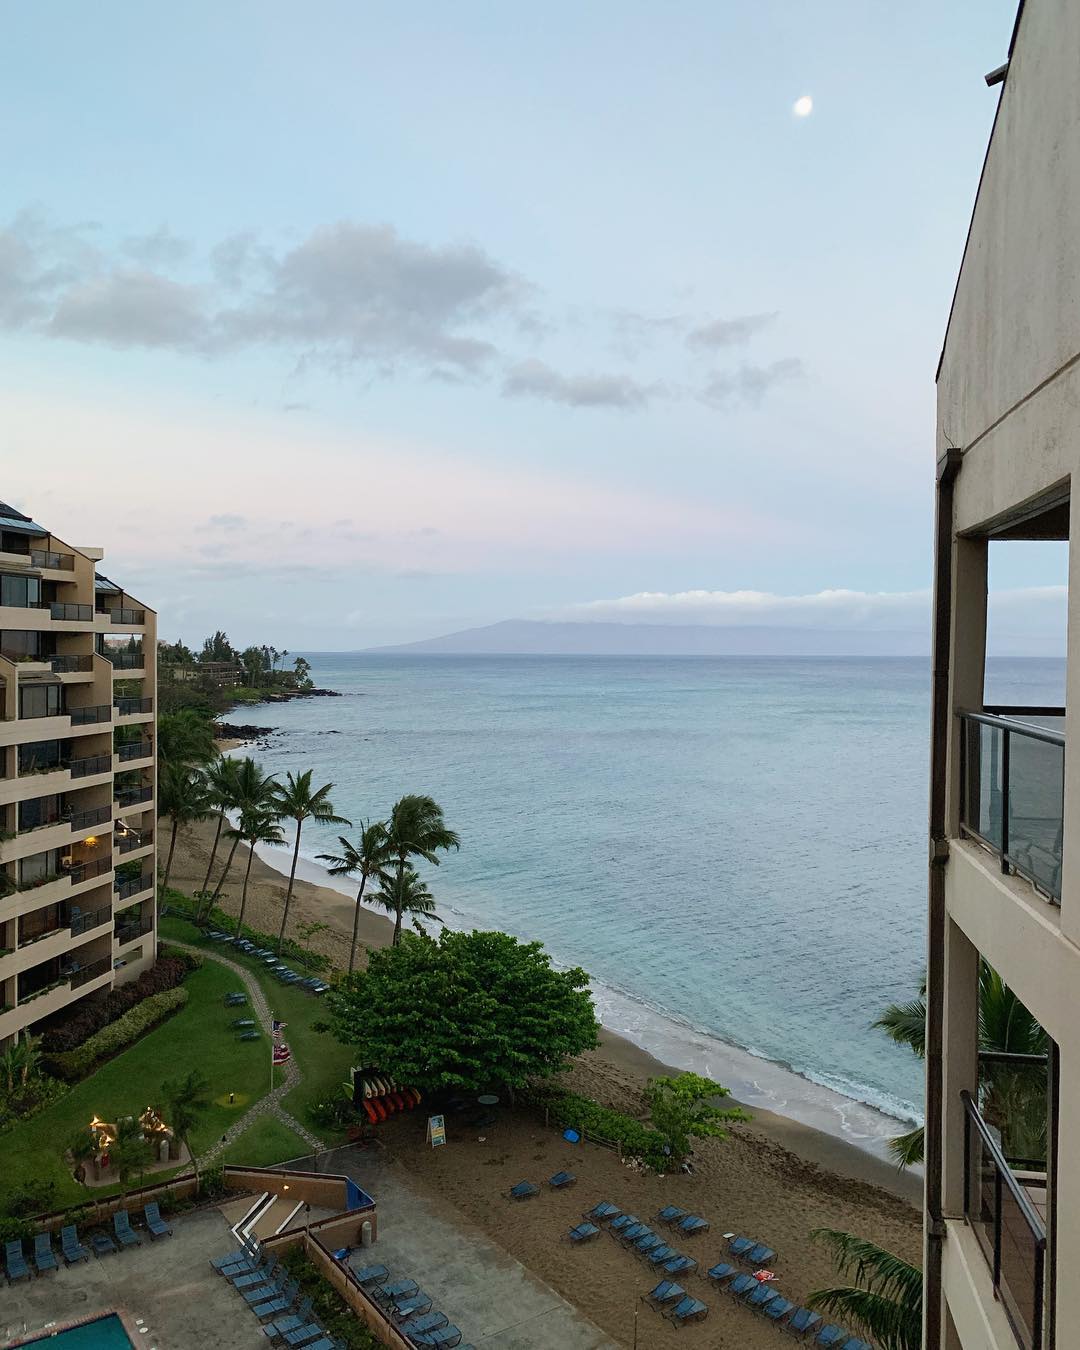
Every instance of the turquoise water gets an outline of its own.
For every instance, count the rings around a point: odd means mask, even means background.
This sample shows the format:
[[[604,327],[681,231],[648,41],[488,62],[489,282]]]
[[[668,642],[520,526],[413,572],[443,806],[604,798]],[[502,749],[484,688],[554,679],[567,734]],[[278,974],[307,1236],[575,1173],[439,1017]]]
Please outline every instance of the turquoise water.
[[[672,1062],[708,1069],[745,1096],[815,1122],[826,1106],[852,1136],[889,1132],[841,1105],[858,1101],[906,1120],[919,1117],[922,1089],[920,1065],[869,1025],[885,1003],[912,995],[924,963],[929,686],[926,664],[906,659],[400,657],[310,655],[316,682],[345,696],[264,708],[252,715],[283,730],[258,757],[274,772],[316,767],[318,781],[334,781],[334,805],[353,820],[383,817],[401,792],[431,792],[463,844],[427,877],[442,916],[454,926],[492,926],[546,942],[556,960],[588,969],[605,1022]],[[1011,661],[993,666],[990,701],[1060,702],[1061,662]],[[336,830],[304,828],[303,853],[310,858],[333,841]]]
[[[27,1344],[46,1344],[66,1350],[130,1350],[133,1344],[127,1335],[117,1314],[110,1314],[72,1329],[40,1337]]]

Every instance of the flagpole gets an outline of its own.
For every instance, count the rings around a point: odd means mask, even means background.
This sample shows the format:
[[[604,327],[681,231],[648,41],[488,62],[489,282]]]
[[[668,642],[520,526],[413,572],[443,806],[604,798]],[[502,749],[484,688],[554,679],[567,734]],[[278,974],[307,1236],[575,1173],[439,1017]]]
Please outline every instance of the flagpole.
[[[273,1092],[274,1062],[274,1057],[275,1043],[273,1031],[275,1019],[273,1011],[271,1009],[271,1045],[270,1068],[270,1091]]]

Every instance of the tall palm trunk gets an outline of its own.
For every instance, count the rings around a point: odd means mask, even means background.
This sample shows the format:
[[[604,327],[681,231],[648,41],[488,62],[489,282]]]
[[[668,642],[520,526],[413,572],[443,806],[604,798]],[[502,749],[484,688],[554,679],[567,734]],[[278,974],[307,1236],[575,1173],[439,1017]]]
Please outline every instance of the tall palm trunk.
[[[212,847],[202,889],[203,897],[209,889],[211,873],[213,868],[225,819],[223,811],[219,813]],[[199,901],[199,910],[204,901]]]
[[[358,939],[359,914],[367,878],[366,875],[362,875],[356,899],[348,973],[353,973],[355,960],[355,955]]]
[[[399,945],[402,925],[403,912],[402,908],[403,884],[404,873],[407,861],[407,854],[403,851],[399,854],[398,869],[398,879],[397,896],[394,931],[392,941],[393,946]]]
[[[241,905],[237,921],[236,937],[240,937],[242,933],[242,926],[247,898],[249,877],[254,856],[254,846],[252,842],[249,846],[249,855],[244,875]]]
[[[297,827],[288,886],[284,904],[282,921],[279,933],[277,951],[280,956],[285,935],[291,899],[293,891],[299,851],[302,823],[301,819],[295,818]]]
[[[164,899],[164,895],[167,890],[175,848],[179,822],[178,815],[173,815],[170,842],[161,886],[161,898]]]
[[[218,900],[230,870],[239,841],[238,837],[233,840],[226,863],[225,867],[218,882],[211,900],[211,909]]]

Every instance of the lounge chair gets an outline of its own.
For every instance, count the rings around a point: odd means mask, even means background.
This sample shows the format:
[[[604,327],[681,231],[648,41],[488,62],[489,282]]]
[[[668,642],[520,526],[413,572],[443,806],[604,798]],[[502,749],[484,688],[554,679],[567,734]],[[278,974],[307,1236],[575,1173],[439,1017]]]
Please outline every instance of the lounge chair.
[[[679,1232],[685,1235],[695,1235],[702,1232],[707,1231],[710,1225],[708,1221],[698,1216],[690,1215],[682,1219],[676,1226]]]
[[[738,1237],[733,1237],[729,1239],[729,1249],[732,1255],[737,1259],[743,1259],[750,1250],[757,1245],[756,1241],[745,1237],[740,1236]]]
[[[117,1210],[113,1216],[113,1222],[114,1232],[121,1245],[125,1247],[141,1245],[141,1240],[131,1227],[128,1212],[124,1210]]]
[[[799,1307],[789,1321],[785,1323],[783,1329],[797,1336],[804,1336],[818,1327],[822,1320],[821,1315],[805,1307]]]
[[[576,1180],[575,1174],[565,1171],[561,1171],[549,1178],[549,1186],[554,1189],[561,1189],[574,1184]]]
[[[24,1258],[21,1240],[14,1240],[5,1242],[6,1264],[6,1270],[9,1283],[25,1278],[30,1279],[30,1270]]]
[[[248,1257],[244,1257],[230,1265],[223,1266],[218,1273],[230,1280],[241,1275],[255,1273],[261,1269],[264,1259],[261,1249]]]
[[[824,1347],[828,1350],[832,1350],[849,1334],[840,1327],[834,1324],[827,1324],[814,1336],[813,1345]]]
[[[253,1311],[257,1318],[261,1321],[267,1318],[275,1318],[287,1314],[293,1303],[299,1290],[299,1284],[294,1280],[286,1284],[280,1293],[272,1298],[253,1305]]]
[[[211,1259],[211,1266],[219,1272],[229,1266],[241,1263],[246,1260],[257,1260],[260,1248],[257,1238],[246,1239],[243,1246],[223,1256]]]
[[[593,1209],[584,1214],[584,1218],[601,1223],[617,1218],[621,1212],[619,1208],[609,1202],[599,1202]]]
[[[853,1336],[843,1343],[841,1350],[874,1350],[869,1344],[861,1339]]]
[[[673,1259],[679,1255],[678,1251],[666,1244],[662,1244],[647,1253],[647,1259],[651,1265],[661,1265]]]
[[[778,1294],[774,1299],[769,1302],[762,1310],[764,1315],[778,1325],[795,1307],[794,1302]]]
[[[224,1002],[226,1007],[236,1007],[245,1005],[247,1002],[247,993],[234,992],[225,995]]]
[[[512,1187],[509,1193],[511,1198],[518,1200],[532,1198],[539,1194],[539,1188],[525,1179]]]
[[[242,1290],[262,1284],[269,1284],[277,1270],[277,1262],[271,1257],[267,1257],[262,1264],[256,1271],[241,1274],[231,1278],[231,1282],[237,1290]]]
[[[642,1238],[651,1235],[652,1230],[645,1224],[640,1221],[629,1226],[617,1235],[619,1239],[623,1244],[628,1246]]]
[[[758,1243],[746,1255],[744,1260],[756,1268],[771,1265],[777,1258],[777,1252],[764,1244]]]
[[[656,1216],[659,1221],[670,1224],[674,1224],[682,1219],[686,1216],[686,1211],[673,1205],[669,1205],[660,1210]]]
[[[651,1290],[641,1296],[642,1301],[646,1301],[656,1307],[675,1302],[685,1296],[685,1291],[679,1284],[669,1280],[663,1280]]]
[[[683,1255],[679,1255],[666,1263],[663,1268],[668,1273],[674,1275],[681,1274],[695,1270],[698,1264],[695,1259]]]
[[[50,1271],[56,1272],[59,1268],[56,1257],[52,1249],[50,1234],[46,1232],[35,1235],[34,1242],[34,1260],[36,1268],[40,1275]]]
[[[423,1333],[413,1338],[416,1345],[426,1347],[439,1347],[447,1350],[460,1345],[462,1334],[459,1328],[448,1325],[428,1333]]]
[[[725,1263],[720,1263],[706,1271],[706,1277],[714,1283],[719,1284],[725,1281],[735,1274],[735,1269],[732,1265]]]
[[[61,1237],[62,1251],[66,1264],[70,1265],[80,1261],[89,1260],[89,1253],[86,1247],[79,1241],[76,1225],[65,1225],[61,1231]]]
[[[383,1265],[372,1265],[353,1272],[355,1278],[361,1286],[378,1283],[386,1279],[389,1273],[388,1268]]]
[[[278,1271],[274,1278],[268,1285],[255,1287],[240,1291],[243,1298],[252,1307],[256,1306],[263,1302],[276,1298],[282,1294],[288,1282],[288,1272],[282,1267]]]
[[[266,1336],[272,1339],[285,1334],[309,1323],[313,1306],[311,1298],[305,1298],[298,1307],[297,1312],[277,1319],[261,1328]]]
[[[430,1311],[432,1306],[432,1299],[421,1291],[416,1294],[400,1301],[393,1308],[393,1319],[400,1323],[415,1315],[421,1315]]]
[[[743,1273],[736,1276],[725,1286],[725,1291],[734,1298],[742,1298],[760,1284],[753,1276],[747,1273]]]
[[[257,1026],[255,1019],[247,1018],[239,1018],[233,1020],[230,1025],[234,1030],[245,1030],[254,1028]]]
[[[256,1030],[248,1030],[239,1034],[237,1038],[238,1042],[252,1042],[262,1040],[261,1034]]]
[[[633,1244],[633,1249],[640,1255],[647,1256],[658,1247],[665,1245],[662,1238],[655,1234],[650,1234],[640,1239]]]
[[[107,1232],[99,1231],[90,1235],[91,1245],[96,1256],[100,1257],[109,1254],[115,1254],[119,1249]]]
[[[690,1322],[704,1319],[707,1315],[708,1310],[707,1305],[691,1296],[687,1295],[676,1304],[664,1311],[663,1315],[677,1328]]]
[[[306,1325],[285,1333],[282,1339],[285,1344],[291,1347],[302,1347],[324,1335],[324,1330],[321,1325],[315,1322],[311,1322]]]
[[[640,1220],[637,1217],[630,1214],[624,1214],[613,1219],[609,1226],[608,1231],[615,1236],[625,1232],[629,1227],[639,1224]]]
[[[410,1339],[416,1334],[426,1334],[448,1325],[448,1319],[444,1313],[434,1311],[410,1319],[402,1325],[401,1329]]]
[[[756,1288],[747,1292],[743,1299],[745,1304],[753,1309],[762,1309],[765,1305],[778,1296],[778,1291],[774,1290],[768,1282],[755,1281]]]
[[[153,1238],[172,1235],[172,1228],[161,1219],[158,1201],[145,1204],[144,1211],[144,1218],[146,1226]]]
[[[418,1285],[412,1279],[405,1279],[377,1286],[373,1291],[374,1297],[379,1301],[387,1304],[395,1302],[397,1299],[409,1296],[418,1292]]]
[[[598,1226],[590,1222],[584,1222],[569,1231],[569,1237],[571,1242],[576,1243],[580,1243],[588,1241],[598,1236],[601,1230]]]

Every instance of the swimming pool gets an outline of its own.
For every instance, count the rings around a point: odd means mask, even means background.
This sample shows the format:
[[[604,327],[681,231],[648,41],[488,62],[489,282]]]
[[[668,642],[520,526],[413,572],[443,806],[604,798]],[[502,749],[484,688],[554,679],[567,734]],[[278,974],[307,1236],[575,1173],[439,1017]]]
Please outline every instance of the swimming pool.
[[[56,1347],[65,1350],[132,1350],[133,1344],[116,1314],[109,1314],[76,1327],[54,1333],[47,1333],[23,1344]]]

